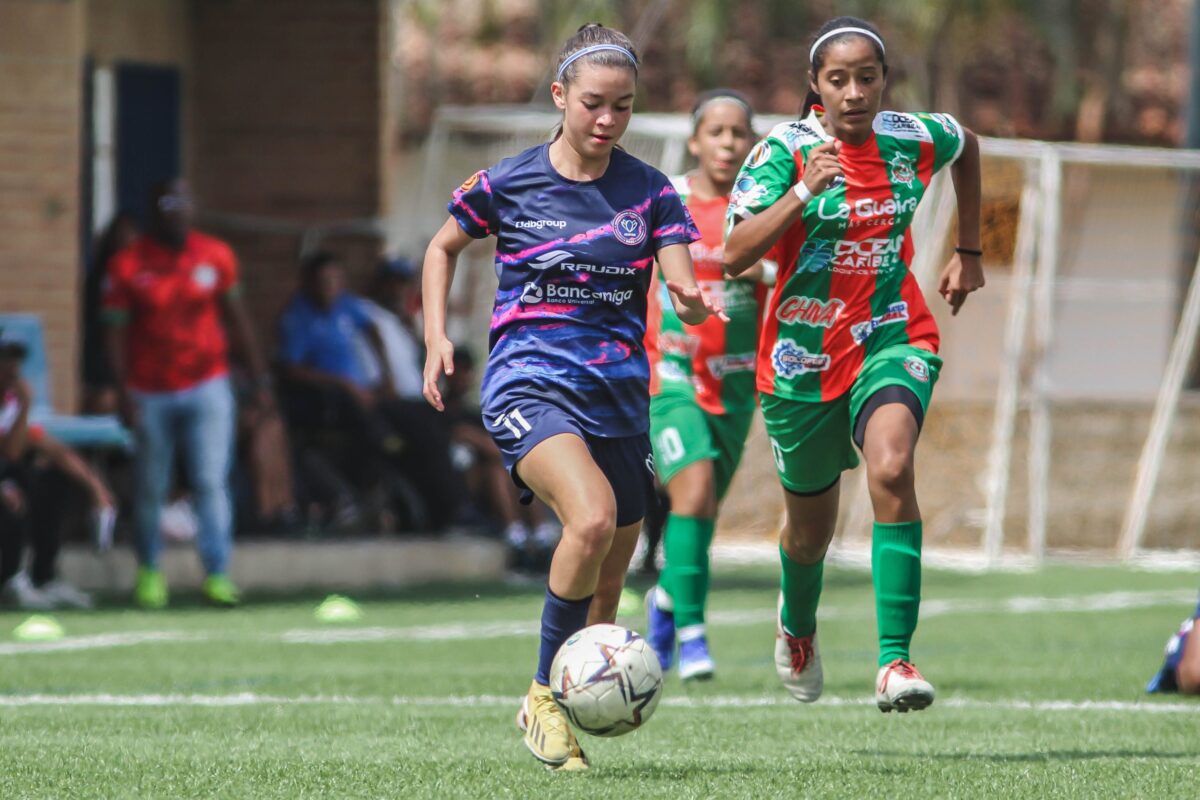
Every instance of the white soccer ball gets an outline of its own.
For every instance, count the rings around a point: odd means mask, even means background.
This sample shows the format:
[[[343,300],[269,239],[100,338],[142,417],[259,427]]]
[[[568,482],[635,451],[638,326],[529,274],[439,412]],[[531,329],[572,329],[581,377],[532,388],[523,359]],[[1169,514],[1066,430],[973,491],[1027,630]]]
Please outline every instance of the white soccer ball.
[[[596,736],[619,736],[638,728],[648,720],[657,706],[662,690],[662,673],[656,656],[643,638],[634,631],[612,624],[598,624],[586,628],[569,637],[556,654],[550,673],[550,688],[555,699],[577,729]]]

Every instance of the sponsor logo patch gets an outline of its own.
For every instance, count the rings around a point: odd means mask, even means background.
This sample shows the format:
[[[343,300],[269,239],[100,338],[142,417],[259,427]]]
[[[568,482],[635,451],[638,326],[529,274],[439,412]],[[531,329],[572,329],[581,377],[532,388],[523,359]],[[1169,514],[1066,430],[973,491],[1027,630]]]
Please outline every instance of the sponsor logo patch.
[[[918,356],[912,355],[906,358],[903,365],[910,375],[919,381],[927,383],[930,379],[929,365],[924,359]]]
[[[752,352],[741,354],[729,354],[707,358],[705,363],[708,370],[715,378],[719,380],[730,374],[740,372],[754,372],[756,364],[756,354]]]
[[[782,378],[789,378],[808,373],[825,371],[829,369],[831,359],[828,354],[818,353],[809,353],[804,347],[789,339],[782,339],[776,342],[772,352],[772,363],[776,373]]]
[[[541,271],[547,270],[553,267],[559,267],[562,271],[623,276],[634,276],[636,272],[635,268],[628,266],[606,265],[599,265],[567,260],[573,258],[572,254],[563,250],[553,250],[539,256],[528,263],[530,268]]]
[[[699,337],[672,331],[660,333],[658,340],[659,349],[665,355],[692,357],[697,350],[700,342]]]
[[[531,282],[527,282],[524,287],[520,300],[523,305],[534,305],[542,303],[544,299],[544,292],[538,284]]]
[[[625,210],[620,212],[613,218],[612,225],[615,237],[622,243],[629,246],[635,246],[641,244],[647,238],[647,224],[644,218],[636,212],[631,210]]]
[[[526,305],[545,304],[592,305],[604,303],[620,306],[633,299],[634,291],[630,289],[606,290],[595,290],[588,286],[579,284],[566,284],[549,282],[543,285],[528,281],[524,286],[520,302]]]
[[[753,148],[746,161],[746,167],[750,169],[756,169],[766,164],[772,155],[772,147],[769,141],[764,139]]]
[[[908,304],[902,300],[888,306],[884,313],[869,320],[854,324],[850,328],[850,333],[856,345],[862,345],[871,335],[877,329],[882,326],[909,320]]]
[[[893,136],[897,138],[925,141],[931,141],[931,137],[927,129],[912,116],[895,112],[882,112],[876,117],[875,126],[875,132]]]
[[[515,223],[514,227],[521,229],[532,229],[539,230],[543,228],[556,228],[561,229],[566,227],[566,220],[520,220]]]
[[[788,324],[800,324],[812,327],[832,328],[845,308],[845,302],[837,298],[826,301],[803,296],[785,298],[777,310],[776,316],[779,321]]]

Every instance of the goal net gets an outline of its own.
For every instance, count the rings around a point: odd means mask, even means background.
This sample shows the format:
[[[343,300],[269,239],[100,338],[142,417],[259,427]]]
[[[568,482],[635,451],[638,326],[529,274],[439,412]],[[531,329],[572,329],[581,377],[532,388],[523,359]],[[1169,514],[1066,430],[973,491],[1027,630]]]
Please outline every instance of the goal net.
[[[970,297],[956,318],[936,294],[937,277],[954,246],[955,200],[947,173],[938,176],[918,211],[913,233],[918,255],[913,267],[942,329],[944,367],[917,453],[917,478],[928,553],[951,561],[988,566],[1039,562],[1046,558],[1134,559],[1162,565],[1196,563],[1200,545],[1200,398],[1183,386],[1200,317],[1200,288],[1189,294],[1196,263],[1185,215],[1190,188],[1200,181],[1200,154],[1185,151],[983,139],[983,212],[986,288]],[[428,141],[415,212],[393,237],[415,243],[426,239],[444,220],[449,192],[473,172],[550,137],[559,115],[526,107],[441,108]],[[775,539],[782,519],[782,496],[760,419],[753,428],[742,466],[722,510],[717,541],[763,543]],[[451,336],[482,356],[496,279],[491,244],[471,246],[461,259],[451,298]],[[689,168],[687,115],[637,114],[621,143],[628,151],[672,175]],[[867,553],[872,516],[863,467],[845,475],[835,552],[852,559]],[[757,126],[762,133],[784,118],[762,117]]]

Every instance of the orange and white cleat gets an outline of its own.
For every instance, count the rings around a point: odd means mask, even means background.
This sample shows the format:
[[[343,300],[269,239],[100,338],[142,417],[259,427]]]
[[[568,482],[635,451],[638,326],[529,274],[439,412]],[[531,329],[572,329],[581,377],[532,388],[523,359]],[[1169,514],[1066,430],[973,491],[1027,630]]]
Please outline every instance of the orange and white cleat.
[[[881,668],[877,675],[875,697],[878,708],[885,713],[894,710],[903,713],[912,710],[921,710],[932,704],[935,698],[934,688],[921,674],[914,665],[901,659],[896,659]]]

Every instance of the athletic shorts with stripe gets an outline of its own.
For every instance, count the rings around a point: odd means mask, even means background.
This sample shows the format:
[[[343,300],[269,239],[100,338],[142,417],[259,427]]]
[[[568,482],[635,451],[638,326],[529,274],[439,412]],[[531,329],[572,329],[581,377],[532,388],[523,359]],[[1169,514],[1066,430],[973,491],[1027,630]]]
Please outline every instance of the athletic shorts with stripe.
[[[867,357],[850,391],[833,400],[821,402],[804,402],[763,394],[761,400],[765,424],[780,480],[785,489],[798,494],[811,494],[823,491],[836,483],[842,471],[854,468],[859,464],[855,441],[866,421],[858,419],[865,409],[875,409],[870,399],[886,388],[901,403],[910,393],[917,406],[907,403],[917,417],[918,428],[922,425],[943,361],[930,351],[906,344],[885,348]],[[899,392],[888,387],[901,387]]]

